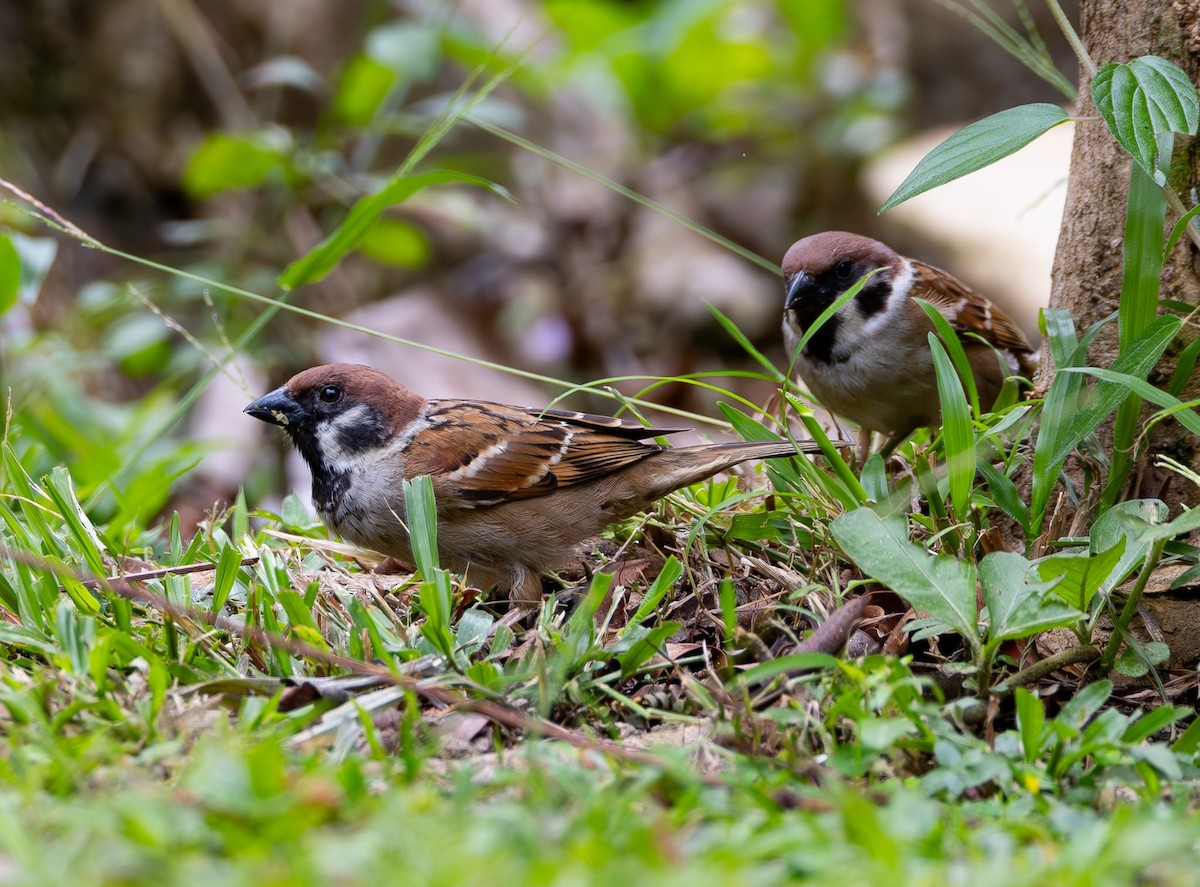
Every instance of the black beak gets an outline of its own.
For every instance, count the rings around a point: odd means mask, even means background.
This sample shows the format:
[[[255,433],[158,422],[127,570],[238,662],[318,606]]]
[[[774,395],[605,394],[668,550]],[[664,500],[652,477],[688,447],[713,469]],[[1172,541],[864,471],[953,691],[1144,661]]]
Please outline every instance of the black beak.
[[[798,308],[801,302],[815,291],[817,282],[804,271],[799,271],[787,282],[785,309],[792,310]]]
[[[244,412],[259,420],[285,428],[293,427],[304,417],[304,411],[300,404],[295,401],[285,385],[259,398],[244,408]]]

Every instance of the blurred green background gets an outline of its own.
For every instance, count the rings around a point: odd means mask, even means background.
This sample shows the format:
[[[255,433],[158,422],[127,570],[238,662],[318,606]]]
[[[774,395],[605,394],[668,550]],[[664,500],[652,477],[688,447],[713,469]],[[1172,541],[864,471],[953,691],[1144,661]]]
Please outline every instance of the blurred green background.
[[[276,298],[279,272],[337,226],[354,200],[383,184],[471,75],[509,75],[472,113],[486,128],[461,121],[417,168],[466,172],[496,184],[493,189],[455,183],[428,188],[390,210],[335,273],[290,295],[292,304],[384,332],[566,381],[756,367],[705,306],[711,302],[780,365],[780,282],[771,270],[553,160],[556,154],[651,198],[775,264],[793,239],[821,229],[845,228],[882,237],[898,248],[938,262],[938,245],[876,213],[860,184],[863,170],[883,151],[914,132],[962,123],[1025,101],[1062,101],[1062,94],[989,41],[950,0],[664,0],[466,0],[456,3],[347,0],[26,0],[0,6],[0,173],[106,244],[175,269]],[[200,384],[266,310],[266,305],[78,245],[9,204],[0,207],[8,249],[21,256],[22,280],[1,318],[7,442],[34,478],[65,463],[94,515],[131,538],[176,508],[188,527],[245,483],[252,499],[282,488],[282,444],[239,411],[246,401],[312,363],[345,360],[376,364],[425,394],[543,403],[562,391],[285,312],[274,315],[210,384]],[[713,392],[674,382],[652,396],[671,406],[713,414]],[[731,379],[721,383],[761,403],[771,392],[766,381]],[[1055,39],[1050,46],[1068,83],[1075,78],[1070,52]],[[613,402],[580,395],[574,405],[609,412]],[[996,9],[1019,27],[1023,6],[997,2]]]

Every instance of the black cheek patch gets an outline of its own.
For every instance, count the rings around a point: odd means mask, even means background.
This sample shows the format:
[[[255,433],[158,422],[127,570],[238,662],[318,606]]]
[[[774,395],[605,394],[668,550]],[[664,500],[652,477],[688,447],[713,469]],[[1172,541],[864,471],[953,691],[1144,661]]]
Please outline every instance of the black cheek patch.
[[[343,425],[338,428],[338,446],[344,453],[356,453],[376,448],[383,444],[388,439],[388,430],[379,413],[374,410],[368,410],[361,420],[351,425]]]
[[[878,276],[870,281],[854,298],[860,310],[863,317],[870,317],[885,309],[887,297],[891,289],[889,281],[880,280]]]

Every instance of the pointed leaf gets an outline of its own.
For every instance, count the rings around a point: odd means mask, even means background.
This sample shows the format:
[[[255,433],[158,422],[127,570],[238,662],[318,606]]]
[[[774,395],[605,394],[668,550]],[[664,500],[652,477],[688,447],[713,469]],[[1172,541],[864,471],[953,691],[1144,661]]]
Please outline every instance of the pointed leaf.
[[[903,520],[883,520],[871,510],[863,508],[843,514],[830,526],[833,536],[842,548],[866,574],[887,585],[913,607],[931,615],[962,635],[974,649],[978,646],[978,622],[975,588],[975,572],[968,563],[951,558],[933,556],[924,547],[907,541]]]
[[[1011,108],[970,124],[952,135],[928,153],[880,208],[880,214],[920,194],[983,168],[1017,151],[1050,129],[1070,119],[1061,107],[1047,103],[1038,103]]]
[[[987,555],[979,564],[979,577],[990,620],[988,640],[991,645],[1003,640],[1026,637],[1051,628],[1070,625],[1080,617],[1080,611],[1065,604],[1052,595],[1056,580],[1030,582],[1030,573],[1032,564],[1018,553],[1001,551]]]
[[[473,184],[512,199],[507,191],[500,186],[483,178],[456,171],[438,171],[416,175],[397,175],[377,192],[360,198],[353,206],[343,222],[316,247],[300,258],[290,263],[279,279],[279,285],[287,291],[323,279],[348,253],[357,247],[390,206],[403,202],[425,187],[453,182]]]
[[[1054,583],[1054,593],[1073,606],[1086,611],[1097,591],[1106,584],[1120,563],[1127,543],[1123,536],[1110,549],[1095,555],[1079,552],[1057,554],[1038,561],[1036,565],[1038,575],[1045,581]]]
[[[1098,111],[1119,143],[1149,175],[1161,184],[1165,179],[1157,169],[1159,136],[1171,132],[1194,135],[1200,125],[1200,104],[1195,87],[1179,67],[1164,59],[1148,55],[1124,64],[1109,63],[1102,67],[1092,81],[1092,97]]]

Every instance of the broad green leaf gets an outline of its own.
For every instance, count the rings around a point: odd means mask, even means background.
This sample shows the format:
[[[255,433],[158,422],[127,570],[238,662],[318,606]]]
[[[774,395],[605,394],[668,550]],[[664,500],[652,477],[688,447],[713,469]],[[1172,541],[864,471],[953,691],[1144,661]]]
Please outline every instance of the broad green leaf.
[[[1171,747],[1174,752],[1187,755],[1194,755],[1200,747],[1200,716],[1198,716],[1187,727]]]
[[[77,548],[84,557],[92,574],[98,577],[106,576],[108,572],[104,562],[105,555],[109,553],[109,548],[84,510],[78,500],[71,477],[65,467],[57,466],[44,479],[44,490],[54,502]]]
[[[455,630],[455,639],[457,647],[462,653],[469,655],[481,648],[488,638],[496,620],[490,613],[477,607],[474,607],[462,613]]]
[[[282,169],[285,161],[284,146],[278,133],[265,131],[239,134],[216,133],[205,139],[193,153],[184,174],[183,181],[184,189],[194,198],[205,198],[224,191],[249,189],[262,184],[272,172]]]
[[[908,717],[867,717],[857,722],[855,726],[858,741],[863,748],[879,751],[890,749],[901,739],[917,732],[917,726]]]
[[[1159,523],[1165,507],[1155,517],[1136,511],[1126,511],[1119,514],[1119,519],[1129,533],[1139,541],[1152,542],[1165,539],[1169,539],[1200,529],[1200,507],[1187,510],[1168,523]]]
[[[363,126],[370,122],[384,102],[398,78],[396,71],[365,55],[355,55],[346,65],[339,80],[333,103],[333,113],[335,118],[355,126]]]
[[[408,81],[423,81],[431,79],[436,73],[438,68],[440,42],[438,30],[425,23],[400,20],[371,28],[365,42],[365,52],[372,60],[389,68]]]
[[[1168,60],[1147,55],[1125,64],[1108,63],[1102,67],[1092,81],[1092,96],[1097,109],[1118,142],[1148,174],[1162,185],[1166,177],[1157,169],[1159,136],[1171,132],[1194,135],[1200,125],[1200,104],[1195,87],[1180,68]]]
[[[417,225],[406,220],[382,218],[365,234],[361,244],[361,251],[364,256],[380,263],[408,269],[421,268],[429,262],[430,248],[425,232]]]
[[[221,613],[224,606],[235,584],[241,568],[241,553],[235,545],[227,544],[222,547],[216,568],[210,609],[214,613]]]
[[[1072,606],[1087,612],[1093,598],[1099,589],[1105,586],[1119,564],[1128,541],[1123,536],[1109,549],[1093,556],[1084,552],[1061,553],[1041,559],[1036,564],[1036,570],[1041,579],[1053,585],[1054,593]]]
[[[1129,182],[1123,243],[1122,278],[1118,315],[1118,336],[1120,351],[1124,352],[1153,321],[1159,310],[1159,290],[1163,267],[1162,234],[1166,219],[1166,198],[1161,189],[1139,166],[1133,165]],[[1112,460],[1100,507],[1107,508],[1117,501],[1132,469],[1135,441],[1140,425],[1142,399],[1130,397],[1120,402],[1113,425]],[[1166,145],[1160,163],[1169,164],[1170,147]]]
[[[880,208],[880,214],[920,194],[983,168],[1015,152],[1052,128],[1070,119],[1061,107],[1047,103],[1038,103],[1011,108],[970,124],[952,135],[929,152]]]
[[[1151,546],[1151,540],[1142,536],[1139,528],[1149,525],[1160,525],[1164,523],[1168,514],[1166,505],[1159,500],[1145,499],[1118,503],[1096,519],[1091,529],[1089,540],[1089,550],[1093,555],[1111,549],[1122,539],[1126,539],[1126,545],[1119,561],[1113,568],[1109,576],[1097,589],[1097,593],[1106,594],[1126,579],[1144,560]]]
[[[20,289],[21,273],[21,263],[19,254],[10,237],[3,234],[0,238],[0,317],[13,307],[17,300]]]
[[[1029,582],[1032,564],[1019,554],[1001,551],[989,554],[979,563],[979,578],[990,621],[988,636],[989,645],[1004,640],[1026,637],[1051,628],[1069,625],[1080,617],[1080,611],[1066,605],[1051,594],[1058,580]]]
[[[975,474],[975,444],[969,405],[956,369],[934,332],[928,335],[937,381],[938,394],[942,409],[943,437],[947,465],[950,499],[956,517],[961,521],[965,520],[969,510],[970,496]]]
[[[975,571],[969,563],[948,557],[935,557],[923,547],[908,541],[903,520],[884,520],[869,509],[861,508],[845,514],[835,520],[830,528],[835,540],[864,573],[888,586],[916,609],[927,613],[961,634],[974,650],[979,645],[975,579]]]
[[[280,286],[288,290],[323,279],[348,253],[358,247],[366,235],[379,221],[384,211],[393,205],[401,203],[423,188],[434,185],[449,183],[468,183],[487,189],[511,199],[507,191],[494,183],[470,174],[453,171],[439,171],[416,175],[398,175],[377,192],[360,198],[351,209],[343,222],[316,247],[300,258],[290,263],[279,279]]]
[[[33,237],[12,230],[1,238],[16,250],[16,267],[18,274],[16,299],[31,306],[37,299],[57,253],[58,242],[51,237]],[[12,294],[8,292],[9,280],[7,276],[10,272],[8,267],[0,268],[0,316],[12,307]],[[81,293],[89,289],[88,285]]]

